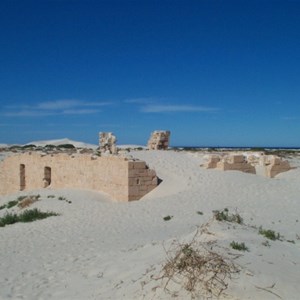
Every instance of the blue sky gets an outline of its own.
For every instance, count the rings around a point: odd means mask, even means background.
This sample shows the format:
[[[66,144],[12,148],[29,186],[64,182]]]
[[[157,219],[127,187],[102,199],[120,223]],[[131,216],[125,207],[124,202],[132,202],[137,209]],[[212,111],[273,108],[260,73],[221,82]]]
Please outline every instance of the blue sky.
[[[67,138],[97,144],[99,131],[111,131],[115,133],[119,144],[146,144],[151,132],[158,129],[171,130],[171,145],[212,146],[300,146],[300,1],[232,0],[220,1],[213,0],[201,1],[149,1],[35,0],[1,0],[0,8],[0,143],[27,143],[34,140]]]

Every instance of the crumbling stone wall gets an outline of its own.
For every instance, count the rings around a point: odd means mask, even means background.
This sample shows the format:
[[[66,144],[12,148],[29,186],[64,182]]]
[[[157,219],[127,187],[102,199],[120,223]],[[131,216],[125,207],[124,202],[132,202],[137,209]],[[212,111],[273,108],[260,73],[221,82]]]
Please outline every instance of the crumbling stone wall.
[[[104,192],[108,194],[114,199],[124,201],[138,200],[156,187],[158,183],[158,179],[154,170],[149,169],[144,161],[135,160],[117,156],[106,156],[102,157],[83,154],[76,154],[70,155],[62,153],[49,155],[37,152],[30,152],[28,153],[12,155],[0,162],[0,195],[4,195],[22,190],[27,191],[42,188],[54,189],[61,188],[81,188],[92,189]]]
[[[256,174],[256,172],[255,167],[246,161],[245,156],[241,155],[227,155],[229,156],[225,156],[221,161],[217,163],[217,169],[220,169],[225,171],[228,170],[234,170],[241,171],[247,173]]]
[[[169,145],[170,137],[170,131],[155,131],[153,132],[152,132],[150,137],[148,141],[148,149],[151,150],[164,150],[168,149]]]
[[[226,171],[227,170],[236,170],[248,173],[256,174],[256,168],[263,168],[263,172],[266,177],[273,178],[278,174],[292,169],[288,161],[284,160],[277,156],[271,155],[267,155],[261,154],[261,156],[254,155],[250,155],[247,157],[243,155],[227,155],[224,157],[215,154],[213,155],[209,155],[206,157],[206,161],[202,166],[207,169],[214,168]]]
[[[101,153],[110,154],[116,154],[117,150],[116,146],[116,142],[117,140],[115,134],[114,136],[112,132],[100,132],[99,135],[99,145],[100,151]]]
[[[289,162],[287,160],[283,160],[280,158],[276,156],[270,155],[266,156],[265,155],[262,159],[262,163],[265,167],[265,175],[268,177],[272,178],[276,176],[277,174],[288,171],[291,169]]]
[[[206,161],[203,165],[204,168],[209,169],[215,168],[217,167],[217,163],[220,162],[221,158],[221,156],[217,155],[210,155],[206,157],[205,156]]]

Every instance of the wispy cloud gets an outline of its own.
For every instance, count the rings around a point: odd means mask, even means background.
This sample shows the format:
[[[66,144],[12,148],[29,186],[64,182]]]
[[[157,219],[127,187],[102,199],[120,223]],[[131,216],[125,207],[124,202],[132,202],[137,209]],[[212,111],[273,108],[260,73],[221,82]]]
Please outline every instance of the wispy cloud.
[[[23,117],[38,117],[56,115],[85,115],[98,113],[103,111],[99,108],[113,104],[110,102],[88,102],[80,100],[74,99],[64,99],[62,100],[58,100],[42,102],[36,104],[31,106],[29,105],[14,105],[6,106],[1,114],[4,116]]]
[[[298,120],[299,118],[291,116],[288,116],[280,118],[283,120],[289,120],[287,121],[292,120]]]
[[[152,97],[139,97],[141,98],[136,98],[128,99],[124,100],[125,103],[134,104],[140,104],[144,105],[148,104],[152,104],[159,101],[160,100],[162,100],[162,98]]]
[[[141,111],[145,113],[159,113],[178,112],[213,112],[218,110],[217,108],[201,106],[187,105],[146,105],[142,107],[141,106]]]

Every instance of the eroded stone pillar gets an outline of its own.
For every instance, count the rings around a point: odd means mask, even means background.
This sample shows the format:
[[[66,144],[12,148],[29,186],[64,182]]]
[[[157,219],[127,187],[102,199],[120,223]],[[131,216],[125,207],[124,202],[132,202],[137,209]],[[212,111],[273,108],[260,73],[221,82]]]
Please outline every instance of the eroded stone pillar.
[[[169,145],[170,137],[170,131],[156,131],[152,132],[150,137],[148,141],[148,145],[147,145],[149,150],[164,150],[168,149]]]

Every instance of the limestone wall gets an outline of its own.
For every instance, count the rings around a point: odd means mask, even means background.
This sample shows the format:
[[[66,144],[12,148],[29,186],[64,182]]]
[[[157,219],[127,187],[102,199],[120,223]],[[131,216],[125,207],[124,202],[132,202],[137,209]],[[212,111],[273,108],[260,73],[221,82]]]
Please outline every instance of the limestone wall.
[[[217,163],[217,168],[225,171],[228,170],[234,170],[241,171],[247,173],[256,174],[256,172],[255,167],[248,163],[243,155],[227,155],[229,156],[225,156],[221,161]]]
[[[8,157],[0,163],[0,194],[3,195],[19,191],[23,189],[26,191],[45,187],[50,189],[53,188],[82,188],[98,190],[109,194],[113,199],[125,201],[135,200],[139,199],[157,186],[157,177],[154,171],[149,169],[144,161],[137,161],[115,156],[101,157],[82,154],[67,155],[62,153],[49,155],[35,152],[19,154]]]
[[[248,173],[256,174],[256,171],[262,168],[265,176],[272,178],[276,176],[277,174],[288,171],[292,169],[288,161],[284,160],[277,156],[260,154],[260,156],[256,155],[249,155],[248,157],[241,155],[232,154],[222,157],[219,155],[209,155],[205,157],[206,161],[202,166],[207,169],[216,168],[224,171],[229,170],[236,170]]]
[[[263,162],[265,166],[265,175],[268,177],[272,178],[276,176],[277,174],[288,171],[291,169],[289,162],[286,160],[282,160],[281,158],[271,155],[267,156],[263,159]]]

